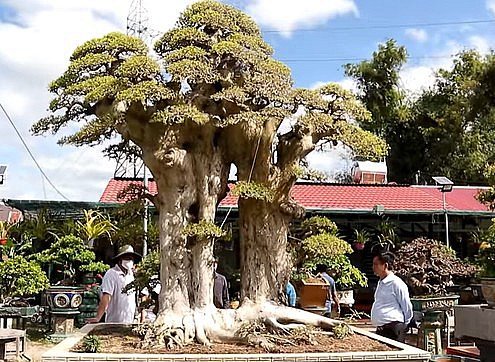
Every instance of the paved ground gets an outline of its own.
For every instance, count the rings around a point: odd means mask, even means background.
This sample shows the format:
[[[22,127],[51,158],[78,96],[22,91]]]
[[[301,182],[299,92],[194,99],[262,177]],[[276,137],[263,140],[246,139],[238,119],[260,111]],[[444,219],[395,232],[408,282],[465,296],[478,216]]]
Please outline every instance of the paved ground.
[[[54,346],[54,344],[46,342],[40,343],[41,342],[28,341],[27,344],[27,350],[25,354],[32,359],[33,362],[37,362],[41,361],[41,355],[46,351]]]

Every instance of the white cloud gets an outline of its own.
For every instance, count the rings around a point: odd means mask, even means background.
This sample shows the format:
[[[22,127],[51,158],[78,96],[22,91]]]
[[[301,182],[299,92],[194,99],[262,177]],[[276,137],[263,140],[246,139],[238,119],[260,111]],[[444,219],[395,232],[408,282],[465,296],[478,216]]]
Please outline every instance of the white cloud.
[[[493,14],[491,15],[495,15],[495,0],[487,0],[486,5],[487,9]]]
[[[444,48],[430,55],[432,57],[423,59],[416,65],[411,65],[411,62],[407,64],[401,72],[401,81],[404,88],[412,93],[413,97],[418,94],[423,90],[433,85],[435,78],[435,73],[439,68],[450,69],[452,66],[453,55],[454,56],[461,51],[467,49],[475,49],[484,54],[488,52],[493,44],[489,39],[478,35],[476,36],[471,36],[465,40],[464,45],[454,41],[446,41]]]
[[[423,29],[413,28],[409,28],[405,30],[405,34],[410,38],[416,41],[421,43],[426,41],[428,39],[428,35],[426,31]]]
[[[131,1],[95,0],[3,0],[1,6],[11,8],[14,15],[6,22],[0,22],[0,101],[9,113],[25,140],[43,168],[55,185],[71,200],[98,200],[116,165],[102,156],[101,148],[77,149],[70,147],[59,147],[56,143],[58,136],[32,137],[29,130],[33,122],[45,115],[51,96],[47,90],[48,84],[66,69],[70,55],[75,47],[92,38],[102,36],[111,31],[125,32],[127,16]],[[45,181],[44,190],[40,174],[2,113],[0,115],[0,164],[8,164],[8,178],[5,185],[0,188],[0,198],[16,198],[43,199],[45,194],[48,199],[61,199]],[[180,12],[194,0],[148,0],[143,2],[148,11],[150,28],[164,32],[174,24]]]
[[[488,54],[491,48],[490,40],[488,39],[478,35],[474,35],[474,36],[469,37],[468,42],[469,40],[469,46],[474,49],[483,54]]]
[[[314,27],[322,24],[330,19],[340,15],[352,14],[357,16],[358,12],[357,7],[353,0],[307,0],[303,1],[297,0],[250,0],[245,10],[261,25],[266,28],[281,31],[286,35],[290,35],[292,31],[299,27]]]
[[[334,83],[338,84],[343,88],[350,91],[355,92],[357,91],[357,85],[355,81],[353,79],[349,78],[345,78],[339,81],[326,81],[328,82],[320,81],[316,82],[309,87],[311,89],[316,89],[321,87],[329,83]]]

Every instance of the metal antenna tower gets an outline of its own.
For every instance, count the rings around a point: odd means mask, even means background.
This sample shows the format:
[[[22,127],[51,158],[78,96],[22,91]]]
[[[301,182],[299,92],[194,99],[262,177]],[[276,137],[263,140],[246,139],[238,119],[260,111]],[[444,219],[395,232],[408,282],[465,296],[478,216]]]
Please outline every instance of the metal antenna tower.
[[[147,43],[151,41],[152,37],[148,29],[149,18],[148,13],[143,4],[144,0],[132,0],[127,17],[126,33],[128,35],[137,37]],[[127,152],[124,150],[114,156],[117,162],[114,174],[114,178],[132,178],[134,179],[143,178],[145,173],[145,168],[141,157],[137,156],[135,152]],[[129,141],[124,141],[126,144],[125,148],[129,151],[134,149],[134,151],[138,148]]]
[[[128,35],[138,37],[144,41],[149,40],[150,36],[148,27],[149,19],[148,13],[146,9],[143,5],[143,0],[132,0],[129,12],[127,18],[127,27],[126,31]]]
[[[148,189],[148,174],[147,169],[141,157],[137,156],[138,152],[127,152],[125,150],[132,151],[136,151],[137,147],[130,141],[125,141],[125,146],[123,151],[116,155],[117,165],[114,173],[114,177],[131,177],[134,179],[142,179],[144,187]],[[148,13],[141,0],[132,0],[129,12],[127,18],[127,24],[126,31],[127,35],[138,37],[146,43],[150,46],[153,36],[149,30],[148,24],[149,20]],[[148,253],[148,231],[149,203],[145,198],[144,203],[143,232],[144,230],[143,249],[143,257]]]

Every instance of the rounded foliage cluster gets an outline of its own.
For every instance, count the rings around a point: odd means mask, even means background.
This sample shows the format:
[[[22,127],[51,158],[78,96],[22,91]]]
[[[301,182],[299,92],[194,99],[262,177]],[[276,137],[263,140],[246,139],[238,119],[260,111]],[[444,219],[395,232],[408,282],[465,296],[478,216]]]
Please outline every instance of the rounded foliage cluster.
[[[47,288],[49,284],[48,278],[45,273],[41,268],[39,264],[34,261],[28,261],[22,256],[18,255],[8,259],[0,263],[0,300],[4,302],[6,298],[20,296],[27,296],[35,294]]]

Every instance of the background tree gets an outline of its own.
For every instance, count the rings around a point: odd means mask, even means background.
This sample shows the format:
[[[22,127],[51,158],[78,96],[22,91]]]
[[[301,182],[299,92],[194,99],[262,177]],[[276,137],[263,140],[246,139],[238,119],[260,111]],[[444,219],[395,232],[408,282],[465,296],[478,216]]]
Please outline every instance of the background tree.
[[[452,69],[441,69],[437,72],[434,86],[423,93],[414,105],[414,116],[417,124],[424,136],[425,141],[424,156],[426,161],[421,169],[426,179],[436,175],[444,175],[461,184],[485,184],[491,180],[494,168],[495,154],[495,114],[494,105],[495,85],[492,78],[495,73],[495,59],[493,55],[481,56],[478,52],[472,50],[459,53],[454,60]]]
[[[411,115],[407,94],[400,84],[400,72],[407,60],[407,52],[405,46],[400,46],[392,39],[378,46],[378,50],[374,52],[370,60],[366,60],[356,64],[346,64],[345,69],[346,75],[354,79],[358,89],[358,97],[371,113],[371,120],[359,124],[364,128],[385,139],[390,148],[387,160],[389,175],[389,180],[404,183],[413,183],[416,171],[422,168],[425,161],[421,152],[423,148],[423,138]]]
[[[33,125],[34,133],[57,132],[71,122],[83,123],[79,131],[61,140],[61,144],[92,145],[111,139],[117,133],[140,147],[144,161],[156,180],[158,195],[150,197],[159,212],[161,293],[159,316],[147,333],[148,341],[169,346],[186,343],[194,338],[203,343],[232,337],[245,321],[262,319],[266,323],[275,326],[279,317],[287,319],[288,311],[267,302],[275,300],[271,285],[277,293],[287,272],[285,264],[287,221],[294,214],[288,192],[298,176],[297,167],[302,159],[320,139],[342,140],[371,155],[383,154],[387,148],[381,141],[346,121],[365,118],[369,115],[350,94],[335,86],[324,87],[318,91],[293,90],[289,68],[271,58],[273,51],[263,40],[259,28],[248,16],[229,6],[209,0],[193,4],[181,15],[175,28],[164,34],[154,47],[158,61],[149,55],[146,46],[138,39],[115,33],[87,42],[75,50],[65,73],[49,87],[57,95],[50,105],[53,114]],[[228,172],[232,161],[238,166],[242,234],[241,239],[244,304],[235,312],[216,310],[213,305],[213,241],[222,233],[213,223],[217,203],[226,193]],[[293,129],[276,141],[277,129],[286,116],[294,114],[301,105],[307,109],[307,115],[299,119]],[[302,311],[290,310],[291,319],[328,327],[335,324],[320,316]],[[251,270],[263,269],[259,275]]]

